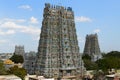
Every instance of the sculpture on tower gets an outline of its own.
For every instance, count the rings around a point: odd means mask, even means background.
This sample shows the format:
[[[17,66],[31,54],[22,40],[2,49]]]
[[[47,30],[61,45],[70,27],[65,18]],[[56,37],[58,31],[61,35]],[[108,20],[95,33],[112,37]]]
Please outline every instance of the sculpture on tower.
[[[71,7],[65,8],[62,6],[54,6],[54,7],[48,3],[46,4],[45,5],[43,17],[41,32],[40,37],[38,50],[36,62],[36,66],[37,66],[36,70],[36,74],[41,75],[42,75],[45,77],[50,78],[54,77],[58,78],[62,78],[66,76],[81,76],[84,74],[84,70],[85,70],[83,62],[80,55],[79,50],[77,38],[75,26],[74,15],[74,13]]]

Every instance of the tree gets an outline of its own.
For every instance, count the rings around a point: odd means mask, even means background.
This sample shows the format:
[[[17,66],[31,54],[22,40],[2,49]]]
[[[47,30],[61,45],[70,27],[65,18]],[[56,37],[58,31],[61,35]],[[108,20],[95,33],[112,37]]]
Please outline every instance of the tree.
[[[98,69],[105,71],[107,71],[108,67],[107,63],[108,63],[106,59],[100,59],[96,61],[97,65],[98,65]]]
[[[13,66],[15,67],[11,67],[9,71],[10,74],[13,74],[19,77],[23,80],[24,80],[24,78],[27,73],[27,71],[23,68],[18,68],[18,66]]]
[[[8,74],[6,70],[5,69],[3,62],[4,61],[0,61],[0,75],[4,75]]]
[[[85,54],[82,56],[82,60],[83,59],[91,60],[91,56],[87,55],[89,54]]]
[[[113,69],[111,68],[118,69],[120,68],[120,63],[119,65],[120,61],[120,52],[116,51],[112,51],[110,52],[106,54],[105,53],[103,58],[96,61],[96,62],[98,65],[99,69],[103,69],[101,70],[106,71],[109,69]]]
[[[91,61],[91,57],[87,54],[86,54],[82,56],[82,58],[84,62],[84,66],[85,66],[87,70],[96,70],[98,67],[96,63]]]
[[[116,51],[112,51],[108,53],[103,57],[115,57],[120,58],[120,52]]]
[[[10,59],[11,60],[15,63],[23,63],[24,61],[23,56],[14,54]]]
[[[85,66],[87,70],[97,70],[98,69],[98,65],[94,62],[93,62],[90,60],[84,59],[84,66]]]

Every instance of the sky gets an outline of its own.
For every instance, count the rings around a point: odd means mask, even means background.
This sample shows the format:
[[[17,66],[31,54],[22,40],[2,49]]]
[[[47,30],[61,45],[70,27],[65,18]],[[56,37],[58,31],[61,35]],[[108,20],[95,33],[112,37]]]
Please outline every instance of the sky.
[[[32,51],[36,51],[37,52],[39,40],[39,36],[41,31],[41,28],[42,24],[41,23],[43,19],[43,10],[45,6],[45,3],[49,3],[53,5],[58,5],[68,7],[72,7],[73,12],[74,10],[75,22],[76,32],[78,37],[77,37],[79,44],[80,49],[80,53],[83,53],[85,42],[85,38],[87,34],[92,34],[97,33],[98,35],[99,45],[102,53],[103,52],[109,52],[114,50],[115,51],[120,51],[120,0],[0,0],[0,53],[13,53],[15,48],[15,45],[24,45],[25,51],[26,52]]]

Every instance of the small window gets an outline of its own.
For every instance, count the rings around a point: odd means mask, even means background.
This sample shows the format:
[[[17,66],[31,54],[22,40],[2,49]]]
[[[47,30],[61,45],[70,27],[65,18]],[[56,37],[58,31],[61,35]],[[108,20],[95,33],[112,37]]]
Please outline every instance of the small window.
[[[66,56],[66,58],[70,58],[70,56]]]
[[[68,51],[67,47],[65,50]]]
[[[64,31],[66,31],[66,28],[64,28]]]
[[[67,42],[64,43],[67,44]]]
[[[70,65],[71,64],[68,64],[68,68]]]

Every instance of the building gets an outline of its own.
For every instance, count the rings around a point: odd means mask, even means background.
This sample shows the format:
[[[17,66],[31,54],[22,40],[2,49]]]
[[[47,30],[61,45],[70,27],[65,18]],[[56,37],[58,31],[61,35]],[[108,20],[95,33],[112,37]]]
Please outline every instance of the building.
[[[102,57],[99,45],[98,41],[98,37],[97,34],[91,34],[86,36],[86,40],[84,50],[84,54],[82,55],[87,54],[90,56],[91,56],[92,61],[95,61],[101,58]]]
[[[0,75],[0,80],[22,80],[22,79],[14,75]]]
[[[32,51],[31,51],[27,53],[25,53],[24,58],[24,67],[27,71],[27,73],[31,75],[34,74],[35,74],[35,66],[36,56],[36,52]]]
[[[8,59],[12,57],[13,53],[0,53],[0,60],[2,60],[3,61]]]
[[[4,60],[4,65],[6,70],[9,70],[9,68],[14,67],[14,62],[12,62],[12,61],[8,59],[9,60]]]
[[[54,78],[52,78],[48,79],[43,77],[43,76],[31,75],[26,75],[25,78],[25,80],[54,80]]]
[[[14,54],[24,56],[25,51],[24,50],[24,46],[17,46],[16,44]]]
[[[6,70],[9,70],[11,67],[18,66],[18,68],[22,68],[23,66],[23,64],[19,63],[14,63],[12,60],[8,59],[9,60],[4,60],[4,65]]]
[[[40,37],[38,50],[36,64],[37,68],[36,69],[36,74],[39,75],[43,76],[47,78],[70,78],[68,77],[74,78],[72,77],[76,78],[81,77],[84,72],[85,69],[83,65],[84,65],[82,59],[81,61],[81,56],[79,52],[79,50],[77,38],[75,26],[74,15],[74,13],[71,7],[68,7],[66,8],[62,6],[56,6],[51,5],[48,3],[45,4],[45,5],[43,17],[41,32]]]

